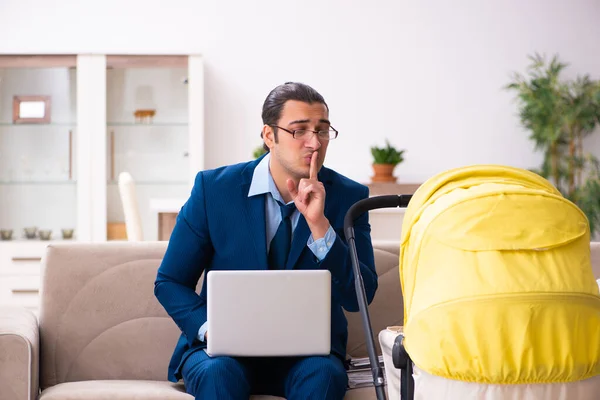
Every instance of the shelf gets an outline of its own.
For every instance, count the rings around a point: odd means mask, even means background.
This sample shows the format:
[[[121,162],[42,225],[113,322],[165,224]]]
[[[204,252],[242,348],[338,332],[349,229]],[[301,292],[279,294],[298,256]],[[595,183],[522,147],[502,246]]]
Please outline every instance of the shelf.
[[[16,124],[8,122],[0,122],[0,128],[40,128],[63,127],[70,127],[74,128],[78,125],[75,123],[66,123],[68,122],[62,123],[61,122],[46,124]]]
[[[0,185],[74,185],[78,182],[74,180],[54,180],[42,181],[38,180],[26,181],[6,181],[0,180]]]
[[[130,122],[111,122],[107,123],[107,127],[142,127],[146,128],[153,127],[187,127],[189,123],[171,122],[166,122],[140,123]],[[42,128],[63,127],[67,127],[76,128],[78,123],[65,123],[35,124],[15,124],[8,122],[0,122],[0,128]]]
[[[107,127],[143,127],[147,128],[152,127],[186,127],[189,125],[186,123],[174,123],[160,122],[146,123],[124,122],[111,122],[107,124]]]
[[[135,181],[135,185],[138,186],[145,186],[174,185],[186,185],[189,183],[186,181]],[[106,183],[109,185],[118,185],[118,181],[110,180]]]
[[[106,124],[109,127],[176,127],[187,127],[189,123],[183,122],[159,122],[147,123],[125,122],[110,122]],[[78,123],[61,122],[46,124],[16,124],[9,122],[0,122],[0,127],[21,127],[19,128],[28,127],[32,128],[55,127],[76,127]]]
[[[23,186],[32,185],[76,185],[78,181],[74,180],[53,180],[43,181],[39,180],[25,181],[22,180],[18,181],[12,181],[0,180],[0,185],[12,185],[16,186],[19,185]],[[164,185],[162,186],[177,185],[186,185],[189,183],[186,181],[137,181],[134,183],[138,186],[157,186]],[[107,183],[109,185],[118,185],[118,181],[114,180],[108,180]]]
[[[76,238],[70,239],[61,239],[61,232],[57,232],[59,237],[48,240],[42,240],[37,237],[33,239],[28,239],[24,237],[20,237],[7,240],[0,240],[0,244],[8,244],[12,243],[14,244],[33,243],[52,244],[59,243],[72,242],[76,242],[77,240]],[[54,231],[53,234],[54,236]]]

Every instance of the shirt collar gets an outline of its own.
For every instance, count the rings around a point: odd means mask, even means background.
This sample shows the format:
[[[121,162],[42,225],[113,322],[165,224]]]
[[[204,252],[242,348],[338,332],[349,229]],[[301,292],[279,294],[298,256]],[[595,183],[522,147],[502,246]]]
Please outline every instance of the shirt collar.
[[[285,204],[274,182],[269,168],[270,158],[270,153],[267,153],[255,168],[249,190],[248,197],[270,193],[274,199],[283,204]]]

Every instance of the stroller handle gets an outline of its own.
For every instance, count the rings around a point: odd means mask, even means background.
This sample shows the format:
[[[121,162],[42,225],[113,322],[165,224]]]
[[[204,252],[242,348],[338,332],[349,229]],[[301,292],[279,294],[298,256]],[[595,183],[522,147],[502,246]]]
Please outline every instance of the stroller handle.
[[[354,232],[353,228],[355,219],[359,216],[368,211],[374,209],[384,208],[407,207],[413,195],[385,195],[383,196],[377,196],[364,199],[357,202],[351,206],[345,216],[344,223],[344,231],[347,241],[350,237],[354,238]]]
[[[366,338],[366,343],[376,395],[378,400],[385,400],[384,381],[383,372],[379,365],[379,363],[376,353],[375,344],[371,327],[365,290],[364,285],[360,271],[359,262],[356,247],[354,229],[354,221],[357,217],[370,210],[380,208],[384,208],[407,207],[412,195],[387,195],[385,196],[377,196],[361,200],[352,205],[345,216],[344,223],[344,231],[348,245],[354,275],[355,287],[363,328]]]

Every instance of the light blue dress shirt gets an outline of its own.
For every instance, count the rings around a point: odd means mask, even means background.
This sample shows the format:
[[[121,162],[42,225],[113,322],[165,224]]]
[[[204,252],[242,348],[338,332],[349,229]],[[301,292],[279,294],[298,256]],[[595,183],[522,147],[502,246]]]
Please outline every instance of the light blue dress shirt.
[[[266,236],[267,250],[267,254],[270,248],[270,243],[274,236],[281,222],[281,214],[278,202],[285,203],[274,182],[269,168],[270,154],[267,154],[259,163],[255,168],[249,190],[248,197],[261,195],[265,195]],[[336,238],[336,234],[333,228],[330,226],[324,237],[315,241],[311,234],[306,244],[320,262],[324,259],[333,245]],[[296,209],[290,217],[292,225],[292,241],[293,239],[293,233],[298,223],[300,216],[300,212]],[[200,328],[198,334],[198,339],[204,342],[204,337],[207,330],[207,321]]]

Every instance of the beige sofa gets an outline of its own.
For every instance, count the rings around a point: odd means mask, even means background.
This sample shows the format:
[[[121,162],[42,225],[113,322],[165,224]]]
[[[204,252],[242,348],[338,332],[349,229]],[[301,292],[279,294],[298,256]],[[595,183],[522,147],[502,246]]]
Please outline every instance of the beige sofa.
[[[40,317],[39,322],[32,313],[23,309],[0,308],[0,400],[33,400],[41,392],[40,400],[102,400],[107,399],[190,400],[181,383],[175,384],[166,381],[168,362],[179,334],[178,329],[157,301],[153,293],[153,284],[160,261],[166,249],[166,242],[115,242],[99,244],[70,244],[50,245],[43,262]],[[378,333],[389,325],[401,324],[403,307],[398,272],[398,243],[374,243],[376,265],[379,277],[379,288],[370,309],[375,339]],[[349,331],[348,353],[357,357],[367,356],[359,313],[348,313]],[[349,389],[346,399],[375,399],[375,390],[371,388]]]

